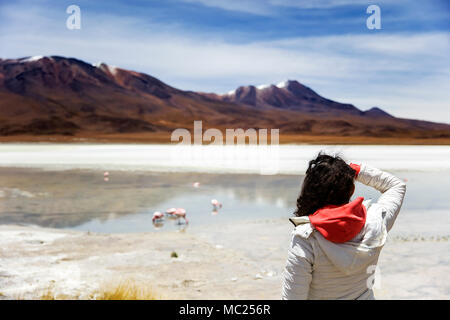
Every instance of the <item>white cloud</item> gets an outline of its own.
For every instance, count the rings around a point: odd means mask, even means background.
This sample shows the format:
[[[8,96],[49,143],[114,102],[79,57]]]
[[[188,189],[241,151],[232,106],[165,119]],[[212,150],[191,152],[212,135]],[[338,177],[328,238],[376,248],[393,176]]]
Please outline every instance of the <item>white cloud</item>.
[[[221,0],[181,0],[182,2],[201,4],[208,7],[218,8],[230,11],[236,11],[249,13],[259,15],[271,15],[270,4],[268,1],[264,0],[228,0],[225,1]]]
[[[208,7],[217,8],[230,11],[235,11],[249,13],[259,15],[272,15],[276,12],[273,10],[279,7],[306,9],[328,9],[342,6],[353,5],[368,6],[373,3],[367,0],[179,0],[184,2],[191,3],[200,4]],[[386,0],[378,0],[377,3],[379,5],[386,2]],[[401,1],[402,0],[398,0],[397,4]]]
[[[268,0],[269,4],[280,6],[293,7],[309,9],[314,8],[332,8],[341,6],[352,5],[364,5],[368,6],[373,3],[367,0],[305,0],[301,1],[297,0]],[[375,4],[379,4],[386,1],[378,0]]]

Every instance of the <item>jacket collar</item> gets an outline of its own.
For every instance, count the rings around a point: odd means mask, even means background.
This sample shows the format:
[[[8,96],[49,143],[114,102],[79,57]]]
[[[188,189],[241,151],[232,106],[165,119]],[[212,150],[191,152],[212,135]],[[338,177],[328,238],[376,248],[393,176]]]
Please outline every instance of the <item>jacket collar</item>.
[[[365,224],[367,214],[366,209],[363,204],[364,197],[358,197],[353,201],[344,205],[339,206],[331,205],[326,206],[318,210],[313,214],[309,216],[309,219],[314,228],[321,233],[324,238],[332,242],[339,243],[347,242],[356,236],[361,230]]]
[[[364,197],[359,197],[347,204],[339,206],[332,205],[326,206],[318,210],[313,214],[309,216],[293,217],[289,219],[296,227],[310,223],[316,230],[320,232],[325,239],[337,243],[347,242],[353,238],[361,231],[365,224],[367,215],[366,208],[363,203]],[[307,238],[311,232],[308,230],[311,228],[306,228],[304,233]]]

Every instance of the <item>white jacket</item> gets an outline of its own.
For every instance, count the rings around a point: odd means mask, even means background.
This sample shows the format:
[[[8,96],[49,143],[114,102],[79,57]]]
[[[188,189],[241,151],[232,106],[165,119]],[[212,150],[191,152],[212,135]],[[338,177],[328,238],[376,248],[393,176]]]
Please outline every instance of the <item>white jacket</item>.
[[[394,176],[363,163],[356,180],[366,185],[373,187],[382,193],[377,202],[371,204],[369,199],[363,202],[367,210],[366,221],[364,226],[357,236],[345,243],[334,243],[325,239],[311,224],[308,217],[302,217],[290,218],[296,226],[293,232],[286,265],[282,278],[282,299],[374,299],[373,292],[371,287],[373,276],[380,252],[386,240],[387,233],[392,227],[401,207],[406,190],[406,183]]]

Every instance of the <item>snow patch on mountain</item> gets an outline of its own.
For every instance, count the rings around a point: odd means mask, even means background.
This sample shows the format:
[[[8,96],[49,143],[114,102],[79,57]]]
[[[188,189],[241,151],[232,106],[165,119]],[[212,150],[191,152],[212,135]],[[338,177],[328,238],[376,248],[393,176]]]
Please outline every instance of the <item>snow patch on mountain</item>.
[[[91,65],[98,68],[104,71],[106,71],[114,75],[116,75],[117,71],[117,67],[116,66],[112,66],[105,64],[107,63],[102,62],[98,62]]]
[[[30,62],[37,61],[45,57],[41,55],[37,55],[39,56],[33,56],[22,59],[21,58],[21,62]]]
[[[283,89],[281,88],[286,88],[288,86],[289,82],[289,80],[288,80],[281,82],[276,85],[278,88]]]
[[[257,89],[262,90],[270,87],[272,85],[268,84],[265,84],[257,86]]]

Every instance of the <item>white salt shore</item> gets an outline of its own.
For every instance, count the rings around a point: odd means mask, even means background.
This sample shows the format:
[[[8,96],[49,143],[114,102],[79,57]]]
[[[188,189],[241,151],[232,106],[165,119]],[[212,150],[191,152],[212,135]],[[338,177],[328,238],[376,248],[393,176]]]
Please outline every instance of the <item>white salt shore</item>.
[[[38,299],[50,288],[57,294],[82,299],[87,297],[104,283],[116,282],[120,279],[137,281],[143,286],[149,286],[164,299],[280,299],[280,274],[284,266],[291,227],[283,218],[210,227],[195,234],[175,232],[119,234],[96,234],[21,226],[0,226],[0,299]],[[450,290],[448,275],[450,271],[449,245],[448,238],[407,239],[391,237],[383,250],[380,260],[380,287],[375,290],[377,299],[450,299]],[[177,252],[179,258],[171,258],[171,251]]]
[[[174,145],[84,144],[2,143],[0,147],[0,167],[24,167],[50,169],[97,169],[120,170],[135,170],[169,172],[247,173],[276,174],[302,174],[306,171],[308,161],[316,156],[319,151],[324,150],[331,153],[340,153],[347,161],[367,162],[383,170],[394,171],[450,171],[450,146],[423,146],[367,145],[330,146],[322,145],[236,146],[202,146],[196,145],[186,146]]]

